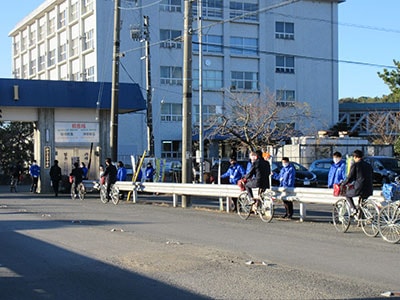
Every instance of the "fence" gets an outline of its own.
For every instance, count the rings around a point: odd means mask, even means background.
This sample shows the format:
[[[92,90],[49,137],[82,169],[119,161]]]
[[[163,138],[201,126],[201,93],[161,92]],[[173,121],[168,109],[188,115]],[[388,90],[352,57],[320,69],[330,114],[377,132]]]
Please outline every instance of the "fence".
[[[174,183],[166,183],[150,182],[138,183],[117,181],[113,187],[120,191],[131,192],[133,197],[133,202],[136,203],[138,196],[138,192],[142,192],[159,193],[172,195],[174,208],[178,206],[179,196],[195,196],[216,197],[220,199],[220,210],[224,210],[224,205],[227,212],[230,212],[230,199],[238,196],[241,193],[237,186],[231,185],[206,184]],[[300,206],[300,220],[303,221],[306,217],[307,204],[320,204],[333,205],[340,198],[333,196],[333,189],[321,188],[286,188],[272,187],[272,190],[278,200],[285,200],[298,202]],[[384,201],[381,191],[374,191],[372,198],[379,202]],[[258,194],[255,191],[254,195]]]

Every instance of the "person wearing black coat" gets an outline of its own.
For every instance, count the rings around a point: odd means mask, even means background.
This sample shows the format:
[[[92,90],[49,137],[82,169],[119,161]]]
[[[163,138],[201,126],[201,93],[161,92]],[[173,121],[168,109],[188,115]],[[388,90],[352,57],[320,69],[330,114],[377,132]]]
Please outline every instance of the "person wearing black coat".
[[[269,176],[271,172],[270,165],[268,161],[264,160],[261,152],[251,152],[250,157],[252,164],[250,171],[244,176],[247,181],[245,185],[246,190],[250,197],[254,200],[252,189],[257,187],[264,190],[270,188],[269,181]]]
[[[58,164],[58,160],[54,160],[54,164],[53,165],[50,169],[50,177],[52,184],[53,189],[56,197],[58,196],[59,188],[59,182],[60,182],[62,178],[62,174],[61,169]]]
[[[349,189],[346,193],[346,199],[349,203],[352,215],[355,215],[357,212],[353,199],[356,196],[361,196],[364,200],[373,194],[373,170],[371,165],[363,160],[363,152],[360,150],[355,150],[353,153],[354,163],[351,167],[348,177],[342,182],[342,186],[343,185],[354,182],[354,189]]]
[[[106,166],[103,175],[104,178],[105,176],[105,181],[107,185],[107,199],[109,200],[111,199],[110,195],[111,189],[111,185],[115,183],[117,180],[117,169],[112,163],[112,162],[111,158],[106,158],[105,163]]]

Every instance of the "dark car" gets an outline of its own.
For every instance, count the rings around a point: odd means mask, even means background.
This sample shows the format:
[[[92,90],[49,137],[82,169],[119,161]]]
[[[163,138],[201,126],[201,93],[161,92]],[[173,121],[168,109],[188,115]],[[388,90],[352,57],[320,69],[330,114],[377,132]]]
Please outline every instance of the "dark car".
[[[373,169],[373,179],[375,184],[381,184],[393,181],[396,176],[400,175],[400,159],[395,158],[386,156],[368,156],[363,158],[366,162],[370,163]]]
[[[309,171],[313,172],[317,177],[318,185],[325,186],[329,185],[328,184],[328,176],[330,168],[333,162],[333,160],[329,158],[325,158],[327,159],[323,159],[315,160],[310,166]],[[345,162],[345,159],[341,161]]]
[[[316,175],[300,164],[295,162],[290,162],[294,167],[296,172],[295,177],[295,187],[316,187],[318,183],[318,181]],[[274,173],[279,173],[282,167],[282,163],[280,162],[272,162],[272,164],[271,168]],[[272,180],[272,185],[275,186],[279,186],[279,182],[277,180],[273,179]]]

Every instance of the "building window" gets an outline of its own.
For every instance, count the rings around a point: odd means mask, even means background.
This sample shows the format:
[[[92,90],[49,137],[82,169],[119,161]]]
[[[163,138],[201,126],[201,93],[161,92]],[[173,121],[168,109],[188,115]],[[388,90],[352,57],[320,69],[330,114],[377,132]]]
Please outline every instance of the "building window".
[[[77,73],[72,73],[70,77],[71,77],[71,81],[79,81],[80,77],[80,76],[79,72],[75,72]]]
[[[38,70],[41,71],[45,69],[45,55],[40,55],[38,58]]]
[[[59,46],[59,59],[58,61],[60,62],[65,60],[67,55],[67,44],[63,44]]]
[[[17,41],[13,43],[14,52],[14,56],[15,55],[19,54],[20,46],[19,41]]]
[[[30,32],[29,39],[29,43],[30,45],[34,45],[36,42],[36,34],[37,34],[36,30],[34,30]]]
[[[58,18],[58,27],[59,29],[65,26],[66,24],[66,11],[65,9],[59,13]]]
[[[217,114],[217,106],[215,105],[203,105],[203,122],[207,123],[214,119]],[[199,123],[199,105],[194,105],[193,121],[197,126]]]
[[[223,71],[213,70],[203,70],[202,87],[204,89],[221,89],[223,86]],[[198,89],[199,87],[199,70],[193,70],[193,80],[192,85],[194,89]]]
[[[231,74],[231,90],[258,90],[258,73],[254,72],[246,72],[232,71]]]
[[[182,156],[181,141],[162,141],[161,157],[164,158],[181,158]]]
[[[288,22],[276,22],[275,25],[275,37],[278,39],[289,39],[293,40],[294,38],[294,23]]]
[[[22,36],[21,43],[21,51],[22,51],[26,50],[27,42],[27,38],[26,36]]]
[[[231,54],[246,55],[257,55],[258,45],[258,39],[254,38],[236,37],[231,37],[230,40],[230,50]]]
[[[27,64],[23,64],[22,67],[22,77],[20,78],[25,79],[27,78],[27,74],[28,68]]]
[[[222,36],[216,35],[203,35],[203,41],[202,45],[203,53],[222,53],[223,49],[222,44],[223,40]],[[199,42],[198,35],[194,34],[192,38],[193,47],[193,51],[199,51]]]
[[[203,1],[202,4],[202,14],[203,18],[214,18],[221,19],[223,16],[223,0],[209,0],[207,1]],[[197,12],[198,5],[196,0],[194,1],[193,2],[193,15],[196,16],[198,15],[198,10]]]
[[[181,12],[182,10],[181,0],[161,0],[160,6],[160,10],[162,11],[173,12]]]
[[[44,24],[40,25],[39,24],[38,31],[38,40],[40,41],[44,38],[45,26]]]
[[[294,106],[295,98],[295,91],[293,90],[277,90],[276,93],[276,101],[278,106]]]
[[[30,75],[32,75],[36,74],[36,59],[32,59],[30,62]]]
[[[83,50],[93,49],[94,47],[94,29],[91,29],[85,33],[84,41],[84,45]]]
[[[160,45],[161,48],[175,48],[179,49],[182,48],[182,43],[180,42],[182,34],[180,30],[172,30],[160,29],[160,40],[162,41]]]
[[[77,19],[78,17],[78,2],[77,2],[73,4],[72,4],[70,8],[70,21],[73,21]]]
[[[182,68],[180,67],[165,66],[161,66],[160,69],[160,77],[161,84],[178,85],[182,85]]]
[[[90,67],[85,69],[86,77],[86,81],[93,81],[91,82],[95,81],[95,70],[94,66]]]
[[[15,79],[19,78],[20,70],[20,68],[16,67],[13,72],[14,78],[17,78]]]
[[[84,0],[83,13],[87,13],[92,11],[93,9],[93,0]]]
[[[74,38],[76,39],[72,39],[70,45],[71,45],[71,49],[70,56],[74,56],[78,54],[79,49],[78,45],[79,47],[79,38]]]
[[[280,55],[276,56],[276,73],[294,73],[294,56],[289,56]]]
[[[230,18],[234,18],[242,16],[241,20],[254,21],[258,21],[258,4],[254,3],[239,2],[235,1],[231,1],[230,4]],[[250,12],[255,12],[253,13]]]
[[[48,25],[48,35],[53,34],[55,31],[55,19],[54,17],[50,19],[49,18]]]
[[[54,48],[52,51],[51,49],[48,53],[48,65],[49,67],[55,64],[56,52],[56,51]]]
[[[178,121],[182,121],[182,104],[172,103],[163,103],[161,106],[161,121],[172,122]]]

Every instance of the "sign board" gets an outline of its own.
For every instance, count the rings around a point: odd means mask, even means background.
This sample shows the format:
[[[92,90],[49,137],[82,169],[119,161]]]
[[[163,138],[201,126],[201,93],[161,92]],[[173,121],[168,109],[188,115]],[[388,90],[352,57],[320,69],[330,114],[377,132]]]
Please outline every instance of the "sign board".
[[[44,168],[48,169],[49,167],[50,169],[51,163],[51,150],[49,146],[45,146],[44,149]]]
[[[62,143],[99,143],[99,124],[95,122],[55,122],[55,142]]]

